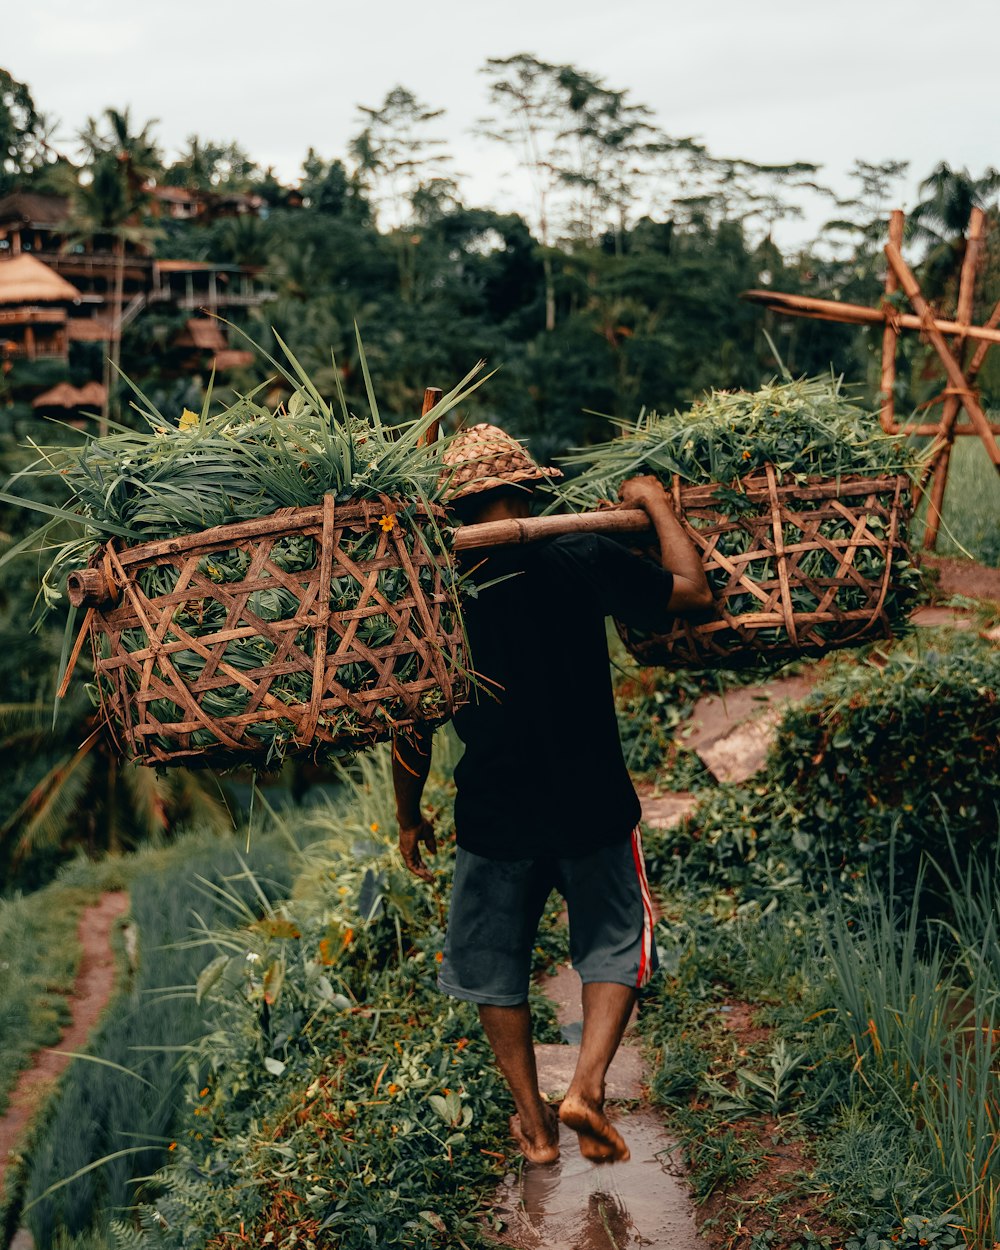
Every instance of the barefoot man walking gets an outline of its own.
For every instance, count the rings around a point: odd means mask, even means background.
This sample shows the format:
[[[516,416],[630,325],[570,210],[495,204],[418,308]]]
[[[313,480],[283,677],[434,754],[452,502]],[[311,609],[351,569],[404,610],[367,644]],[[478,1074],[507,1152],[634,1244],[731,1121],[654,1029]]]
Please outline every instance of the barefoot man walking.
[[[538,1089],[528,1001],[530,966],[538,923],[552,888],[563,894],[568,910],[572,962],[582,981],[583,1030],[578,1065],[557,1117],[578,1134],[581,1153],[595,1162],[627,1160],[629,1149],[604,1112],[605,1078],[638,995],[657,964],[639,830],[640,805],[626,769],[617,730],[605,631],[608,614],[641,628],[663,627],[670,616],[706,608],[713,602],[699,556],[685,534],[660,483],[648,475],[627,481],[620,492],[624,503],[647,511],[661,547],[661,568],[601,535],[574,535],[475,554],[475,581],[484,587],[464,610],[471,654],[486,687],[453,721],[466,750],[455,772],[457,857],[440,986],[448,994],[477,1004],[483,1028],[514,1098],[511,1133],[527,1160],[546,1164],[558,1158],[558,1121]],[[444,454],[451,471],[451,505],[463,524],[527,516],[534,484],[559,472],[539,468],[518,443],[496,427],[478,426],[459,435]],[[430,763],[430,743],[398,739],[394,755],[399,841],[405,864],[417,875],[430,881],[419,847],[435,850],[434,832],[419,806]]]

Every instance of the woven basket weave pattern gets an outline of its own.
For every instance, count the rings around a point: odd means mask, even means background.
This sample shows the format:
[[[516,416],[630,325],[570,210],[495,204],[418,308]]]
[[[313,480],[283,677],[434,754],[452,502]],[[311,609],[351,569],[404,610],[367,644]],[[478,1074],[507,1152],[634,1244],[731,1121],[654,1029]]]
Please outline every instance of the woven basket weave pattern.
[[[500,428],[486,424],[480,424],[462,431],[455,438],[441,459],[446,467],[443,477],[450,498],[454,499],[502,486],[563,476],[560,470],[550,467],[543,468],[537,465],[517,441]]]
[[[90,630],[105,718],[121,731],[127,753],[146,763],[220,764],[265,756],[275,735],[290,749],[363,748],[419,721],[434,722],[447,718],[464,695],[462,634],[444,565],[426,550],[418,531],[429,521],[426,511],[389,501],[336,506],[329,496],[321,507],[283,511],[273,516],[118,552],[104,548],[104,567],[120,590],[117,605],[94,613]],[[237,578],[219,576],[222,565],[240,570]]]
[[[667,634],[647,634],[616,621],[621,639],[638,663],[674,667],[731,666],[835,649],[892,635],[885,602],[900,562],[913,559],[904,542],[910,502],[907,476],[856,477],[779,485],[769,465],[765,472],[742,479],[739,494],[712,486],[674,487],[675,507],[699,553],[717,601],[710,620],[677,619]],[[659,556],[654,544],[647,553]]]

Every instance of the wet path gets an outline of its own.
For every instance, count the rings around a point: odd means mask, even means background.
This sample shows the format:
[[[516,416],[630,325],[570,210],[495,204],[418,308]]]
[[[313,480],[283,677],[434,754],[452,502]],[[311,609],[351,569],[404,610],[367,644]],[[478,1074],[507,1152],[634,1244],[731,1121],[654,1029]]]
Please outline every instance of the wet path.
[[[644,1101],[646,1075],[639,1045],[629,1029],[608,1075],[609,1116],[627,1141],[632,1156],[627,1163],[596,1165],[580,1156],[576,1134],[562,1126],[560,1132],[561,1157],[557,1163],[545,1166],[524,1165],[519,1171],[509,1173],[497,1194],[494,1212],[505,1224],[504,1232],[495,1236],[496,1244],[526,1250],[676,1250],[704,1250],[705,1243],[698,1237],[691,1202],[674,1146],[664,1127],[661,1114]],[[565,1043],[535,1046],[540,1086],[551,1102],[559,1101],[568,1086],[578,1057],[581,1021],[579,976],[568,967],[560,967],[556,976],[542,979],[541,988],[554,1003]]]

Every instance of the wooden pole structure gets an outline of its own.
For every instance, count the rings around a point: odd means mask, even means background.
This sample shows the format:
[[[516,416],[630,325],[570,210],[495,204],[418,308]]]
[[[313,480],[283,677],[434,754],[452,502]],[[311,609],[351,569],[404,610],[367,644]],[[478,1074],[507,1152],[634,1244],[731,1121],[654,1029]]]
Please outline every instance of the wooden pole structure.
[[[740,298],[762,304],[774,311],[810,318],[859,325],[884,325],[890,318],[884,308],[875,308],[843,302],[762,290],[749,290],[740,293]],[[933,324],[944,334],[964,334],[965,337],[990,343],[1000,343],[1000,330],[992,326],[962,326],[956,321],[932,317]],[[926,330],[926,323],[919,315],[901,313],[892,317],[898,327],[922,331]]]
[[[931,310],[924,299],[917,281],[896,247],[891,243],[886,246],[886,255],[912,305],[922,320],[922,327],[935,350],[944,368],[949,381],[955,390],[973,425],[979,434],[995,467],[1000,471],[1000,453],[990,425],[977,400],[969,389],[961,368],[951,353]]]
[[[895,401],[896,359],[898,336],[895,318],[889,316],[889,306],[887,301],[883,306],[887,314],[883,333],[881,383],[881,399],[880,424],[887,433],[892,431],[895,419]],[[890,217],[889,240],[898,246],[902,245],[904,218],[902,210],[894,210]],[[885,287],[886,296],[893,294],[899,285],[896,276],[890,266],[886,272]]]
[[[960,407],[958,395],[951,389],[946,393],[942,410],[940,435],[943,443],[925,473],[920,487],[925,487],[928,477],[934,476],[928,503],[924,543],[929,550],[935,547],[941,523],[943,503],[955,433],[955,426]],[[983,234],[984,213],[980,208],[974,207],[971,212],[969,229],[960,277],[956,318],[960,325],[969,326],[973,313],[975,280]],[[959,334],[952,340],[951,351],[961,368],[965,357],[965,335]],[[971,390],[974,379],[967,370],[964,375],[966,386]]]
[[[980,208],[972,208],[960,278],[955,321],[938,317],[924,298],[918,282],[902,257],[903,213],[897,210],[890,217],[885,286],[886,298],[902,288],[912,311],[898,311],[889,297],[877,308],[774,291],[753,290],[741,293],[741,297],[786,314],[856,325],[883,326],[879,421],[886,433],[930,437],[937,440],[918,488],[923,493],[931,483],[923,545],[931,549],[936,546],[954,439],[960,436],[978,436],[993,464],[1000,472],[999,423],[989,421],[978,400],[975,382],[990,346],[1000,341],[1000,301],[984,325],[972,325],[976,276],[983,243],[985,216]],[[917,330],[928,338],[945,371],[947,383],[943,393],[926,408],[942,403],[939,421],[914,423],[899,420],[895,410],[896,354],[901,330]],[[963,368],[970,339],[977,344],[970,363]],[[968,422],[958,421],[962,408],[967,413]],[[950,345],[944,335],[953,336]]]

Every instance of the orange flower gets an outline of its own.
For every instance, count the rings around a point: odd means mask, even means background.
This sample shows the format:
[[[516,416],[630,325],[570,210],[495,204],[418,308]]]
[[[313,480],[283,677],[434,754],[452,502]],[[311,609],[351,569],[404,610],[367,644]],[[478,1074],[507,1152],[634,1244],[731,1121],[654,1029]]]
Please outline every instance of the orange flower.
[[[199,1097],[203,1097],[207,1096],[209,1092],[209,1088],[205,1086],[199,1093]]]
[[[394,1095],[398,1092],[399,1088],[395,1083],[390,1083],[387,1089],[387,1091],[390,1096]]]
[[[378,833],[380,827],[378,822],[371,822],[369,828],[372,833]]]
[[[439,963],[443,962],[443,952],[438,951],[435,955],[435,961]]]
[[[384,533],[390,533],[395,527],[395,516],[392,514],[384,514],[378,522]]]
[[[751,452],[747,449],[745,449],[742,454],[742,459],[745,461],[751,459]]]
[[[463,1037],[455,1044],[455,1048],[458,1052],[462,1050],[468,1045],[469,1039],[465,1037]]]
[[[177,1149],[177,1145],[176,1141],[170,1143],[167,1150],[171,1152]]]
[[[342,945],[342,949],[344,949],[352,943],[354,938],[354,934],[353,929],[347,929],[344,935]]]

